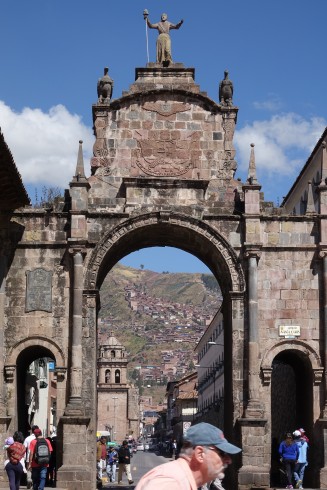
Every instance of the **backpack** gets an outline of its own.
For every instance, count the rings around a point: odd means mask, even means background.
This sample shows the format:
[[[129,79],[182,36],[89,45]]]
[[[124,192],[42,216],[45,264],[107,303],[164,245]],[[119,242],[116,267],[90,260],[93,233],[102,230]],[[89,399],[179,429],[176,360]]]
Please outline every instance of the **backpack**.
[[[46,439],[42,438],[37,438],[34,453],[34,458],[35,462],[39,465],[45,465],[49,463],[50,459],[50,451]]]
[[[14,442],[8,449],[7,451],[9,459],[9,460],[12,464],[17,465],[25,454],[26,453],[26,449],[24,445],[18,442]]]

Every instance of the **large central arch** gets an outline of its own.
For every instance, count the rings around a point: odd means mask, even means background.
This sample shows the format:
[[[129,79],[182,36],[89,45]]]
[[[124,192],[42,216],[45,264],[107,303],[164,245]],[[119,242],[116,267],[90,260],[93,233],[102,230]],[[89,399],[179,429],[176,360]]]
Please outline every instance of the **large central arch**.
[[[107,233],[94,249],[87,266],[85,289],[99,288],[109,270],[124,256],[140,248],[159,246],[170,246],[179,248],[194,255],[205,263],[213,272],[220,284],[223,294],[231,292],[243,292],[245,288],[244,273],[235,251],[228,241],[213,227],[204,222],[190,216],[171,212],[153,212],[143,215],[138,215],[119,224]]]
[[[222,308],[225,327],[225,410],[226,418],[224,426],[225,432],[235,440],[239,437],[235,432],[236,420],[243,415],[244,369],[243,365],[244,353],[244,294],[245,284],[244,273],[235,251],[228,241],[213,227],[202,221],[184,214],[164,212],[153,212],[142,215],[138,215],[118,224],[104,236],[92,252],[89,259],[85,262],[84,304],[89,305],[88,299],[92,291],[95,296],[108,272],[124,256],[138,249],[153,246],[172,246],[193,254],[207,265],[214,274],[220,285],[224,299]],[[86,316],[93,317],[96,325],[97,319],[94,315],[94,303]],[[100,306],[98,302],[97,311]]]

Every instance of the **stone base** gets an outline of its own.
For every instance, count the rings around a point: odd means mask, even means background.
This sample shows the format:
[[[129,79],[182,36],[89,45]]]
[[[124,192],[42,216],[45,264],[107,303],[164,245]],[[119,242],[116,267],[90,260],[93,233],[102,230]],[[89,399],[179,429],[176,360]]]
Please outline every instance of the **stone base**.
[[[270,488],[270,467],[266,466],[260,468],[252,466],[243,466],[240,470],[238,474],[238,490],[247,490],[257,488],[257,489],[266,488]]]
[[[323,487],[327,488],[327,468],[325,467],[320,470],[320,486]]]
[[[57,476],[57,484],[56,488],[62,488],[68,490],[96,490],[96,481],[91,481],[92,475],[85,466],[73,466],[69,467],[63,466],[58,469]]]

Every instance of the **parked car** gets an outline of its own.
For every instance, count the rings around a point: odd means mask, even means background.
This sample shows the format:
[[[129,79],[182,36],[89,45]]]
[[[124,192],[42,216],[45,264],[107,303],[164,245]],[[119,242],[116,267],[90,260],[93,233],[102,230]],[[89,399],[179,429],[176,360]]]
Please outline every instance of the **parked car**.
[[[137,451],[144,451],[144,444],[141,443],[137,445]]]

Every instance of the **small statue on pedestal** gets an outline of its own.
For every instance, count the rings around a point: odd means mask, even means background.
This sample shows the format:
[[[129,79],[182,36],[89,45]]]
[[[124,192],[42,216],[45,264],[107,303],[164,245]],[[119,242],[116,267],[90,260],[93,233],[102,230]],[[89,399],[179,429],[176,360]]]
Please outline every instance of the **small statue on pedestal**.
[[[228,77],[228,70],[224,70],[224,79],[220,82],[219,87],[219,100],[221,105],[230,107],[233,106],[232,97],[233,99],[233,83]]]
[[[99,79],[97,85],[98,103],[102,104],[109,103],[110,100],[112,96],[114,82],[108,74],[109,69],[110,68],[106,67],[104,69],[104,73],[103,77]]]

